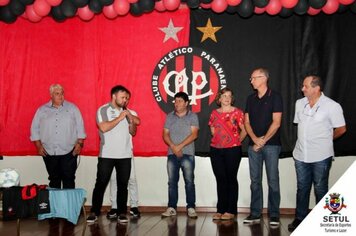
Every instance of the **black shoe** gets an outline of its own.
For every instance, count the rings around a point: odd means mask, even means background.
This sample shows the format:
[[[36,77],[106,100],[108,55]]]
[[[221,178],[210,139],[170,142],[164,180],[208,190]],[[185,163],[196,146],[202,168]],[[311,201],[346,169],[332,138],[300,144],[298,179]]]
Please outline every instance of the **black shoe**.
[[[302,221],[298,219],[294,219],[294,221],[288,225],[288,230],[289,232],[293,232],[299,225]]]
[[[111,209],[107,214],[107,218],[110,219],[117,219],[117,209]]]
[[[86,222],[89,223],[95,223],[98,219],[98,217],[93,213],[92,213],[87,217]]]
[[[270,220],[269,224],[271,225],[269,226],[279,226],[280,222],[280,221],[279,217],[271,217]]]
[[[130,215],[132,215],[134,217],[140,217],[140,212],[137,207],[134,207],[130,208]]]
[[[244,219],[243,223],[245,224],[249,224],[260,223],[260,216],[254,216],[250,215]]]
[[[118,218],[118,223],[127,223],[128,221],[128,219],[125,214],[120,214],[120,216]]]

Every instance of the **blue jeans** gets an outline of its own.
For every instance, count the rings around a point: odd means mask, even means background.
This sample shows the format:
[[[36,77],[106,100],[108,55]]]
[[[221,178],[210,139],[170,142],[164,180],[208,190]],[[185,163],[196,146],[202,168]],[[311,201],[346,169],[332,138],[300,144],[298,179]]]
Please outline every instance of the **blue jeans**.
[[[250,145],[248,149],[249,161],[249,167],[251,183],[250,187],[251,191],[251,202],[250,207],[251,215],[257,217],[261,216],[263,205],[263,191],[262,187],[263,165],[263,161],[265,162],[265,166],[266,170],[268,185],[268,213],[269,217],[279,217],[280,213],[279,211],[280,201],[279,171],[278,167],[279,163],[279,155],[281,150],[281,146],[277,145],[267,145],[257,152],[256,153]]]
[[[331,167],[332,157],[326,159],[318,162],[311,163],[307,163],[295,160],[295,166],[297,178],[297,190],[296,219],[302,220],[308,215],[309,211],[309,203],[311,188],[312,184],[314,184],[314,192],[316,200],[316,204],[321,200],[328,191],[328,186],[329,172]]]
[[[168,207],[176,208],[178,200],[178,189],[179,173],[180,169],[182,169],[185,185],[186,198],[187,208],[195,208],[195,202],[196,198],[195,191],[194,177],[195,159],[193,155],[188,155],[184,154],[182,158],[178,158],[174,155],[168,155],[167,166],[167,170],[169,181],[168,179],[169,194],[169,198]]]

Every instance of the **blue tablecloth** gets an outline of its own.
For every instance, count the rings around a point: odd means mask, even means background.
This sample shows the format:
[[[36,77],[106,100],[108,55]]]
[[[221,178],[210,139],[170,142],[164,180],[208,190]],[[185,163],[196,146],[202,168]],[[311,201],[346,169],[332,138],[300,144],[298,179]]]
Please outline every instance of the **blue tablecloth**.
[[[49,188],[50,213],[40,214],[38,215],[38,219],[41,220],[49,218],[64,218],[73,224],[77,224],[81,209],[84,203],[86,196],[86,190],[80,188],[72,189],[55,189]]]

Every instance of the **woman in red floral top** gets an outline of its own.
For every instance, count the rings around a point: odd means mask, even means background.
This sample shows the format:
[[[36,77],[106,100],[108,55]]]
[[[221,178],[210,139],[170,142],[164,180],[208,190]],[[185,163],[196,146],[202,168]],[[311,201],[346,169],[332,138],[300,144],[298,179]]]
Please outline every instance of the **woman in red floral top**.
[[[246,136],[246,132],[244,126],[244,114],[242,110],[233,106],[234,99],[232,90],[228,88],[223,88],[218,94],[215,100],[219,108],[212,111],[209,121],[209,125],[211,130],[212,136],[210,147],[210,158],[214,174],[216,178],[217,186],[217,195],[218,199],[217,204],[217,213],[213,215],[213,220],[233,220],[237,213],[238,187],[237,175],[242,155],[241,148],[241,142]]]

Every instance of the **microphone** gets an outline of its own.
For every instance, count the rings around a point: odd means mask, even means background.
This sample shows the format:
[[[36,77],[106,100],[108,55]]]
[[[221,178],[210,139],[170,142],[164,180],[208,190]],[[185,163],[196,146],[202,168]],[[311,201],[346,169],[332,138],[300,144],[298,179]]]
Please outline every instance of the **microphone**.
[[[125,117],[129,125],[131,123],[129,117],[127,116]],[[127,110],[126,104],[124,107],[123,105],[123,110]]]

